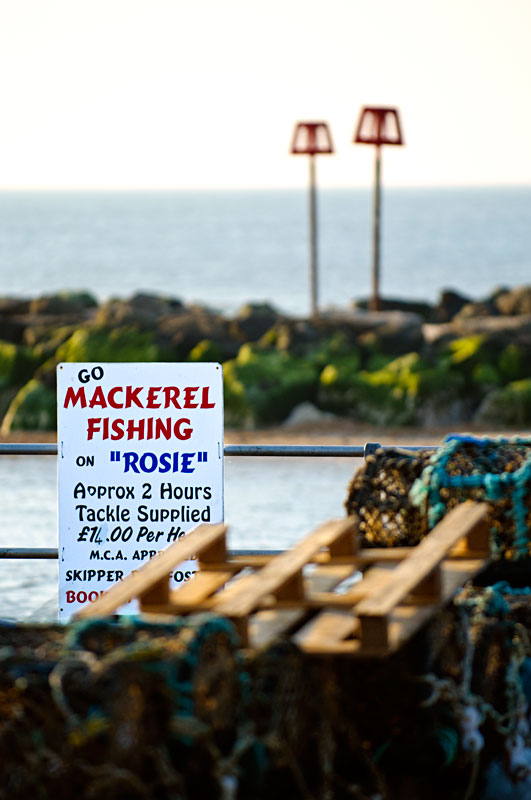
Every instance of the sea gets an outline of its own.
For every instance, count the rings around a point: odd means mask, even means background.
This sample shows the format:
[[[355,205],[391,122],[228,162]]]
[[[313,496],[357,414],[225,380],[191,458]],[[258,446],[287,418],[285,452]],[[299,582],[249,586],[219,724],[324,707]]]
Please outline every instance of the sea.
[[[100,301],[145,292],[175,297],[187,303],[199,303],[232,315],[247,302],[267,302],[289,315],[303,316],[310,311],[308,198],[305,190],[257,191],[164,192],[0,192],[0,296],[33,297],[65,290],[88,290]],[[384,189],[382,201],[381,288],[382,296],[436,302],[442,290],[453,289],[473,299],[483,299],[499,286],[511,287],[531,283],[531,187],[500,188]],[[235,548],[280,549],[288,547],[323,520],[342,516],[348,483],[361,462],[353,458],[237,458],[225,462],[225,517],[230,526],[229,545]],[[318,306],[343,309],[370,294],[372,202],[370,189],[318,190]],[[0,461],[0,547],[56,547],[57,541],[56,459],[49,456],[1,456]],[[57,603],[57,562],[0,560],[0,619],[54,619]]]
[[[0,295],[31,296],[64,290],[88,289],[100,300],[147,291],[207,305],[231,314],[247,302],[268,302],[284,312],[302,316],[310,310],[308,196],[304,190],[279,191],[145,192],[0,192]],[[442,289],[451,288],[478,300],[500,285],[514,286],[531,281],[531,187],[509,188],[383,189],[381,219],[381,295],[436,301]],[[371,283],[372,195],[367,189],[317,191],[318,300],[320,308],[343,307],[369,294]]]

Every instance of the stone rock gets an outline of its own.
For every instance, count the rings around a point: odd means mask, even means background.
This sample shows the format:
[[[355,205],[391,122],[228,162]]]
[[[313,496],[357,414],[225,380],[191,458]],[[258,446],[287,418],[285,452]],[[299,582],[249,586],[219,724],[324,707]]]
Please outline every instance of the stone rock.
[[[294,356],[302,356],[330,336],[330,327],[320,320],[316,321],[301,319],[291,319],[287,318],[276,322],[260,339],[259,344],[264,347],[274,346],[281,351],[285,351]]]
[[[530,379],[512,382],[505,386],[491,390],[482,401],[474,417],[474,421],[481,424],[504,426],[519,426],[531,423],[531,377]]]
[[[459,335],[456,331],[456,327],[451,322],[445,323],[425,323],[422,327],[422,333],[425,345],[429,346],[433,345],[439,348],[445,346]]]
[[[254,342],[257,341],[280,320],[284,317],[272,306],[266,303],[251,303],[242,307],[233,319],[230,326],[231,335],[243,342],[248,341]]]
[[[474,302],[466,303],[454,317],[454,321],[475,317],[498,316],[498,311],[495,305],[488,301],[482,301],[480,302]]]
[[[0,317],[4,316],[19,315],[28,313],[30,309],[31,300],[22,298],[6,297],[0,297]]]
[[[446,398],[427,398],[417,407],[417,423],[419,427],[428,428],[460,424],[468,421],[472,418],[473,410],[470,400],[462,398],[444,399]]]
[[[294,428],[320,422],[336,419],[335,415],[329,412],[323,411],[319,409],[313,404],[309,402],[303,402],[298,405],[291,411],[289,415],[283,423],[283,427],[290,428]]]
[[[499,336],[504,335],[512,341],[516,341],[521,338],[527,339],[531,333],[531,313],[514,316],[499,316],[495,317],[489,316],[466,318],[459,319],[454,321],[454,326],[459,335],[465,335],[482,334],[494,336]]]
[[[175,359],[185,359],[193,348],[201,342],[207,340],[212,343],[219,352],[222,360],[233,358],[237,355],[241,343],[230,336],[230,323],[220,315],[203,308],[197,307],[185,309],[182,313],[160,318],[156,333],[157,339],[161,347],[168,350]]]
[[[341,331],[347,333],[355,342],[360,335],[370,332],[391,327],[416,327],[420,328],[423,322],[423,318],[415,313],[403,311],[384,311],[378,312],[354,310],[352,311],[333,311],[324,313],[316,323],[311,323],[321,326],[327,326],[328,335]]]
[[[531,286],[522,286],[499,293],[495,298],[494,303],[497,309],[500,314],[513,316],[514,315],[531,314]]]
[[[458,315],[452,322],[440,324],[426,324],[421,327],[425,345],[424,352],[431,350],[442,351],[453,339],[478,335],[484,336],[486,348],[493,351],[502,352],[509,344],[525,349],[531,349],[531,315],[521,315],[513,317],[493,316],[479,317],[462,317]]]
[[[442,291],[438,303],[434,309],[432,319],[435,322],[448,322],[467,304],[471,302],[470,298],[464,296],[452,290],[447,289]]]
[[[380,298],[380,310],[383,312],[394,311],[398,311],[415,314],[425,320],[433,318],[434,308],[429,302],[394,298]],[[361,310],[369,310],[371,300],[364,298],[353,302],[353,308]]]
[[[74,315],[97,307],[97,302],[93,296],[87,292],[62,292],[57,294],[47,295],[31,300],[29,307],[29,312],[35,314],[56,315]]]
[[[391,356],[404,354],[422,349],[424,341],[422,329],[421,319],[417,317],[413,322],[407,320],[396,322],[390,322],[358,337],[358,344],[364,348],[368,348],[382,354]]]
[[[381,312],[328,310],[315,319],[306,319],[284,318],[267,331],[260,341],[263,346],[270,344],[297,356],[303,356],[321,343],[329,341],[332,337],[341,341],[346,347],[355,347],[359,344],[360,338],[366,334],[381,332],[384,338],[388,330],[392,332],[409,329],[416,330],[416,334],[412,334],[409,341],[422,344],[421,322],[422,318],[413,313],[397,311]]]
[[[44,321],[42,317],[32,318],[25,328],[22,340],[23,344],[32,348],[38,348],[40,352],[46,352],[50,355],[69,337],[74,330],[81,326],[79,324],[64,324],[63,318],[54,318]]]
[[[161,297],[149,294],[139,293],[127,300],[112,299],[100,306],[94,318],[94,323],[99,326],[110,328],[128,326],[151,330],[156,329],[161,319],[177,314],[184,313],[185,307],[179,299]]]
[[[17,344],[21,344],[23,341],[24,333],[27,326],[28,319],[28,315],[12,315],[10,314],[4,315],[0,313],[0,339]]]
[[[93,314],[93,309],[86,309],[75,313],[53,314],[43,314],[31,312],[26,314],[4,316],[0,313],[0,339],[17,344],[32,346],[39,342],[53,339],[58,331],[66,327],[78,327],[89,322]]]

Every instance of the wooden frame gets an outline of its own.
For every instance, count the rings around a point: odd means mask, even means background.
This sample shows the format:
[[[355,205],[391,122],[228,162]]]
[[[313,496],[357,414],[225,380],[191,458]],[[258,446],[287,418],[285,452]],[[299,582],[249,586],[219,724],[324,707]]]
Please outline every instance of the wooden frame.
[[[229,557],[226,544],[227,525],[201,525],[79,612],[77,618],[109,615],[134,598],[138,598],[142,612],[153,614],[188,614],[200,611],[210,611],[230,618],[234,622],[244,647],[262,647],[281,635],[290,635],[302,649],[316,654],[385,655],[400,646],[461,586],[484,566],[490,557],[488,514],[489,505],[466,502],[453,509],[417,547],[358,550],[358,521],[355,517],[325,523],[288,550],[277,556]],[[200,570],[192,580],[172,592],[169,588],[169,573],[185,560],[196,555]]]

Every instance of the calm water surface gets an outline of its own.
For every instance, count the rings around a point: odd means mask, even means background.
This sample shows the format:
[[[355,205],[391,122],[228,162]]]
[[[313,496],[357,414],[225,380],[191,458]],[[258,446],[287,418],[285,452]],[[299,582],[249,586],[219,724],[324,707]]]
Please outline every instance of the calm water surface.
[[[250,300],[270,302],[293,315],[309,311],[307,194],[303,191],[287,191],[180,192],[0,193],[0,294],[28,296],[66,289],[88,289],[100,299],[116,296],[125,297],[141,290],[197,301],[230,312]],[[450,287],[476,298],[485,296],[498,284],[517,285],[531,281],[531,187],[496,189],[384,189],[382,212],[382,263],[381,290],[383,295],[436,300],[441,289]],[[320,305],[345,306],[351,299],[369,295],[370,286],[371,192],[360,190],[324,190],[318,193]]]

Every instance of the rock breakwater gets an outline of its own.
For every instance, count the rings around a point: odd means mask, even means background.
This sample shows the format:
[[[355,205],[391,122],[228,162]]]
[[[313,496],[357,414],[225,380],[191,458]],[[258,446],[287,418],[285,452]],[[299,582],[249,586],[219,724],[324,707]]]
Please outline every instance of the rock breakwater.
[[[368,312],[363,301],[352,308],[323,312],[319,319],[289,317],[267,304],[248,304],[231,318],[204,306],[186,305],[176,298],[139,293],[128,299],[113,299],[100,304],[87,292],[65,293],[33,298],[0,298],[0,410],[3,434],[18,430],[54,430],[56,422],[55,368],[59,362],[166,361],[220,361],[224,368],[226,423],[237,428],[282,423],[300,403],[311,403],[322,411],[377,425],[439,425],[470,422],[520,427],[531,422],[531,287],[498,290],[479,303],[446,290],[437,305],[385,299],[382,313]]]

